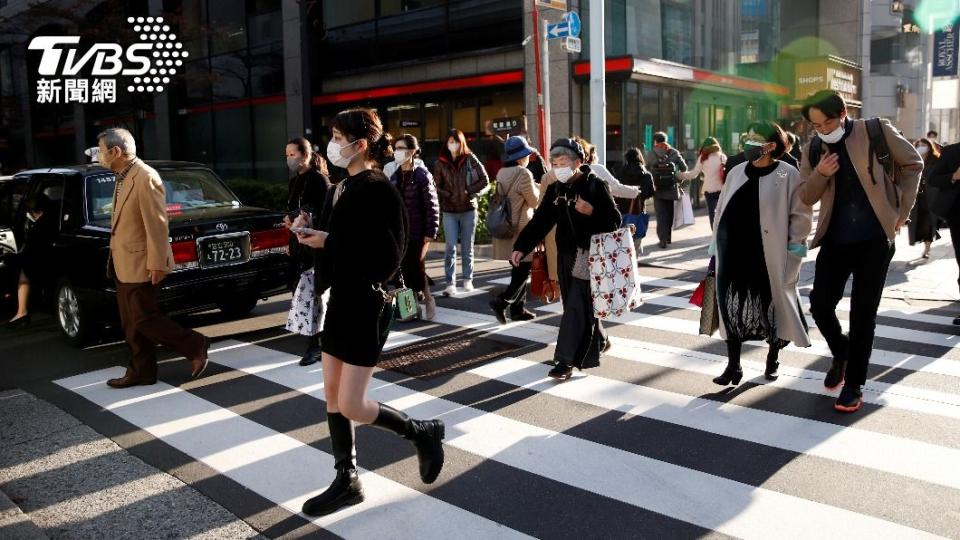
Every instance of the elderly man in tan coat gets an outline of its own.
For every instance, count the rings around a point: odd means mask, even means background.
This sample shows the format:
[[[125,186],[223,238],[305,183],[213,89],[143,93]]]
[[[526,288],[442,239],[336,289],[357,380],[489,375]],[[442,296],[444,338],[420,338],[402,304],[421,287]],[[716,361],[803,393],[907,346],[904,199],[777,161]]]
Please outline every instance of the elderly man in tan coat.
[[[157,359],[155,353],[157,343],[172,347],[192,363],[192,377],[198,377],[206,368],[209,340],[199,333],[182,327],[164,315],[159,309],[157,301],[160,283],[173,269],[173,257],[170,245],[164,186],[157,172],[137,158],[135,140],[126,129],[112,128],[98,134],[99,160],[102,165],[116,173],[117,179],[114,196],[108,274],[116,283],[119,313],[126,340],[131,350],[131,357],[125,376],[107,381],[108,385],[115,388],[154,384],[157,377]]]
[[[923,161],[914,146],[885,120],[854,120],[848,117],[846,105],[842,97],[834,91],[821,91],[807,99],[801,111],[817,132],[802,154],[801,175],[805,182],[800,197],[809,206],[820,201],[820,216],[811,247],[819,247],[813,289],[810,295],[811,313],[834,358],[823,384],[829,389],[835,389],[845,382],[834,408],[842,412],[855,412],[863,405],[861,388],[865,383],[873,344],[877,312],[889,266],[895,250],[895,236],[906,222],[916,199]],[[835,311],[851,275],[853,279],[849,333],[844,336]]]

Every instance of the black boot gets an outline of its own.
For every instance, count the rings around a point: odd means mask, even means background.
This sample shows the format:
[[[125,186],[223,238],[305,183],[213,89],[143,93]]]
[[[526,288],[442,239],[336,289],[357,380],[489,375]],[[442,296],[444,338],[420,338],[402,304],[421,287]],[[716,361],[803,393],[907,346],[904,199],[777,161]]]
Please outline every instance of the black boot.
[[[412,419],[404,413],[385,404],[379,402],[379,415],[371,425],[390,431],[413,442],[416,448],[419,464],[419,470],[422,481],[427,484],[434,482],[440,473],[444,463],[444,453],[442,441],[445,435],[445,426],[441,420],[416,420]]]
[[[345,506],[358,504],[364,500],[364,496],[356,467],[356,459],[354,445],[354,434],[350,420],[339,413],[328,413],[328,421],[333,455],[335,459],[336,477],[328,489],[303,503],[302,512],[312,516],[321,516],[329,514]]]
[[[743,376],[743,372],[740,363],[740,357],[742,345],[739,341],[727,340],[728,356],[728,363],[723,373],[719,376],[713,379],[714,383],[725,387],[731,383],[735,385],[739,384]]]
[[[510,318],[514,321],[528,321],[536,318],[536,314],[524,308],[525,301],[519,300],[510,305]]]
[[[496,318],[500,324],[506,324],[506,311],[509,305],[505,300],[498,296],[491,300],[489,304],[494,313]]]
[[[774,381],[778,379],[779,375],[778,368],[779,370],[779,364],[778,357],[780,349],[773,345],[771,346],[766,359],[765,378],[770,381]]]
[[[322,352],[320,342],[320,338],[319,334],[314,336],[310,336],[308,342],[308,347],[303,357],[298,364],[301,366],[308,366],[316,363],[320,361]]]

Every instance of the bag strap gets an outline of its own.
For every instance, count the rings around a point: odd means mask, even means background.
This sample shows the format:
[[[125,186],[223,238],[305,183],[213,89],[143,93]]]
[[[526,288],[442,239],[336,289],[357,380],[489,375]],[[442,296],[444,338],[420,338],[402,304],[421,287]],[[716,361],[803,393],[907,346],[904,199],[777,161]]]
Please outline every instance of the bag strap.
[[[872,118],[865,121],[869,139],[869,156],[874,157],[880,162],[886,176],[893,176],[893,165],[890,151],[885,138],[882,125],[879,118]],[[868,172],[874,184],[877,183],[874,177],[873,168],[873,159],[868,159]]]
[[[814,170],[817,166],[821,157],[822,140],[819,136],[815,136],[811,141],[808,151],[809,154],[808,159],[811,166]]]

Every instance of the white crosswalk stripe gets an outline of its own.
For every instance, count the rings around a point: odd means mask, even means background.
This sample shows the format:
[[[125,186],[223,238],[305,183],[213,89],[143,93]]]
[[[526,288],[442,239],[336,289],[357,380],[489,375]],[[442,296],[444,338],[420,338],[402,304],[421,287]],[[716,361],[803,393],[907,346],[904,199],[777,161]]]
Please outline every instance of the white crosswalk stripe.
[[[656,331],[678,336],[696,335],[696,321],[678,316],[632,313],[611,329],[613,347],[606,362],[615,362],[615,371],[579,373],[563,385],[546,378],[546,360],[557,337],[556,320],[499,325],[477,294],[442,301],[434,321],[400,327],[391,333],[387,349],[426,344],[438,333],[473,331],[492,339],[540,345],[534,352],[491,360],[434,380],[422,380],[379,371],[369,389],[371,398],[394,406],[417,418],[442,418],[446,424],[448,460],[459,474],[442,475],[438,486],[425,486],[394,470],[411,464],[410,454],[395,455],[361,471],[367,501],[320,519],[299,515],[301,502],[323,490],[335,475],[328,442],[306,442],[271,414],[238,408],[242,394],[225,405],[212,390],[230,383],[251,391],[251,400],[281,408],[294,396],[322,410],[325,388],[320,364],[303,369],[280,343],[219,340],[211,351],[211,362],[221,370],[196,385],[177,387],[166,383],[120,390],[108,389],[103,382],[122,370],[110,368],[55,381],[58,386],[89,401],[290,513],[342,537],[510,538],[547,536],[549,516],[529,516],[483,502],[510,496],[511,483],[547,482],[559,492],[542,497],[582,497],[598,507],[635,508],[657,522],[656,529],[597,528],[600,536],[685,536],[715,533],[742,538],[822,538],[838,530],[850,538],[960,538],[960,485],[960,443],[952,433],[934,433],[920,441],[907,427],[881,430],[869,423],[848,425],[800,406],[789,409],[790,396],[804,396],[828,410],[834,395],[822,388],[822,371],[783,364],[779,381],[761,381],[762,363],[744,359],[748,378],[767,387],[780,410],[742,399],[727,401],[696,392],[680,393],[649,377],[629,376],[629,371],[660,372],[697,384],[722,370],[723,356],[640,339],[640,332]],[[879,412],[898,411],[935,426],[960,426],[960,393],[912,384],[909,377],[896,383],[869,381],[863,398]],[[960,361],[876,350],[875,363],[941,379],[960,377]],[[916,319],[924,313],[890,312],[886,334],[891,340],[955,348],[955,337],[897,327],[895,320],[941,324],[940,319]],[[870,506],[814,488],[810,468],[821,466],[846,476],[842,494],[866,489],[865,497],[888,503]],[[460,492],[475,473],[463,462],[501,466],[489,492]],[[684,444],[696,444],[689,450],[723,457],[736,449],[738,465],[727,470],[707,460],[700,465],[685,458]],[[660,291],[646,293],[647,304],[687,311],[686,300]],[[645,285],[690,291],[696,283],[651,277]],[[827,354],[818,347],[789,352],[812,357]],[[476,283],[486,290],[505,281],[500,277]],[[540,313],[559,313],[559,303],[540,307]],[[561,416],[572,415],[581,419],[568,426]],[[883,494],[888,488],[913,500]]]

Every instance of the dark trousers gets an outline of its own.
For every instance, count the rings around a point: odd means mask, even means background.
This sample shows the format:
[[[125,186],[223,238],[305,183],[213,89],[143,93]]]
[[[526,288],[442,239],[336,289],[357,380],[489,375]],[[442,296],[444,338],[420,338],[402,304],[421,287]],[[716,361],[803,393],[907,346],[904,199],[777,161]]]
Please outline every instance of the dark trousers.
[[[720,194],[720,192],[708,192],[704,194],[708,209],[709,220],[712,230],[714,226],[715,213]]]
[[[555,352],[555,359],[568,365],[582,368],[598,367],[600,351],[607,339],[601,321],[594,316],[590,282],[572,277],[575,255],[561,252],[558,256],[558,277],[560,282],[563,310]]]
[[[426,288],[427,282],[427,276],[425,270],[425,261],[420,257],[426,240],[422,237],[417,239],[411,239],[407,246],[407,250],[401,263],[401,269],[406,287],[410,288],[418,294]]]
[[[814,284],[810,295],[811,313],[821,333],[826,340],[835,359],[847,361],[846,378],[848,383],[859,385],[865,384],[870,356],[872,351],[877,313],[890,262],[896,248],[884,238],[850,244],[839,245],[823,244],[816,260]],[[850,327],[849,335],[844,335],[836,314],[836,307],[843,296],[846,284],[851,275],[853,279],[851,296]]]
[[[948,223],[956,259],[959,268],[960,266],[960,217],[948,220]],[[958,279],[958,286],[960,286],[960,279]]]
[[[169,346],[190,360],[203,354],[205,346],[204,337],[197,332],[184,328],[160,312],[157,301],[159,287],[148,282],[128,284],[116,282],[119,314],[126,341],[132,351],[127,374],[139,380],[155,380],[157,375],[156,344]]]
[[[521,262],[519,266],[515,267],[511,267],[511,281],[507,288],[501,293],[500,298],[510,304],[512,313],[522,312],[527,294],[527,282],[532,266],[532,262]]]
[[[661,243],[672,241],[672,233],[674,217],[674,201],[661,199],[655,199],[656,226],[656,230],[658,238]]]

